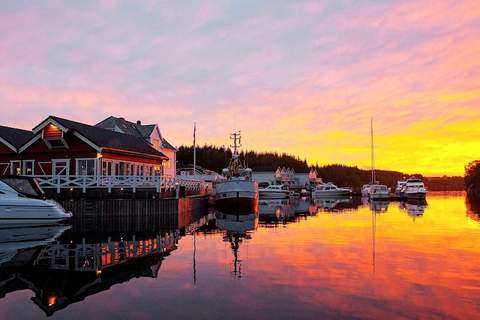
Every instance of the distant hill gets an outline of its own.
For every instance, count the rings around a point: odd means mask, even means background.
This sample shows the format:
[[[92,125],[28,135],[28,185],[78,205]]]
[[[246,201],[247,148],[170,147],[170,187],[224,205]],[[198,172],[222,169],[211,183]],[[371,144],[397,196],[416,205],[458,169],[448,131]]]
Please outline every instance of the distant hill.
[[[283,153],[246,151],[241,153],[241,159],[245,161],[254,171],[274,171],[279,167],[293,168],[298,173],[309,172],[312,167],[317,170],[318,175],[325,181],[332,182],[340,186],[348,186],[359,190],[363,184],[369,183],[371,175],[370,171],[354,167],[337,164],[322,166],[317,166],[309,167],[306,161],[294,156]],[[210,145],[205,145],[197,148],[197,164],[207,169],[219,172],[224,168],[231,157],[231,150],[223,146],[219,147]],[[428,189],[432,191],[455,191],[464,190],[464,181],[463,177],[424,177],[419,173],[414,175],[423,178]],[[377,180],[393,189],[395,188],[397,181],[410,175],[397,171],[377,170],[376,173]],[[178,167],[184,167],[193,164],[193,147],[189,146],[181,146],[178,150],[177,155]]]

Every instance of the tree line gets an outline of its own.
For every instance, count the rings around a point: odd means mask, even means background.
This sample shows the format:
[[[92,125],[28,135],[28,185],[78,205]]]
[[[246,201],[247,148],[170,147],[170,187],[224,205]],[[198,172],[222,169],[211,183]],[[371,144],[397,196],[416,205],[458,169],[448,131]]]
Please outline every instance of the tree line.
[[[468,164],[465,168],[465,175],[464,179],[465,183],[465,187],[469,195],[475,196],[480,198],[480,160],[476,160]]]
[[[351,187],[357,189],[371,181],[371,171],[353,166],[349,166],[337,164],[321,166],[309,166],[306,160],[286,153],[267,152],[241,151],[240,158],[254,171],[274,171],[279,167],[292,168],[298,173],[308,173],[312,168],[317,171],[317,175],[325,181],[332,182],[337,185]],[[226,166],[232,155],[230,148],[223,146],[204,145],[197,148],[197,165],[216,172],[220,172]],[[423,179],[428,189],[432,191],[451,191],[464,190],[464,181],[463,177],[424,177],[420,174],[414,174],[418,177]],[[385,170],[376,170],[376,180],[394,189],[398,180],[411,176],[402,172]],[[193,164],[193,146],[180,146],[177,153],[178,168],[189,166]]]

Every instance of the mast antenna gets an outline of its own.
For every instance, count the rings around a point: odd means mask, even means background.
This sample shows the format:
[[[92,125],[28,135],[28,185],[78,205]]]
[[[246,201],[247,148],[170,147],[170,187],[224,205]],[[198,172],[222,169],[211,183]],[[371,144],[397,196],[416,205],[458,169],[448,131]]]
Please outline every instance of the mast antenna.
[[[230,145],[231,148],[233,148],[233,153],[234,155],[238,155],[238,149],[242,147],[241,140],[241,131],[239,130],[238,132],[236,131],[230,135],[230,139],[233,140],[233,145]]]

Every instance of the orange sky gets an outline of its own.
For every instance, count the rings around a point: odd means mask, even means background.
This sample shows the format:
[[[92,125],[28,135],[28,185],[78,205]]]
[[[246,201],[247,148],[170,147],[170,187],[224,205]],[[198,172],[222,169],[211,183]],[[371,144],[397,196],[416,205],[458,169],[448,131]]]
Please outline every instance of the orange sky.
[[[123,116],[134,121],[157,122],[165,136],[175,145],[191,144],[192,124],[197,121],[199,143],[228,144],[228,133],[234,129],[243,129],[245,148],[293,153],[313,164],[343,163],[364,168],[369,166],[369,122],[372,115],[375,119],[377,167],[427,175],[463,175],[465,163],[480,157],[480,1],[465,1],[393,1],[383,3],[361,0],[352,3],[339,1],[295,1],[291,3],[220,3],[216,2],[159,4],[152,2],[131,8],[128,4],[115,1],[100,1],[96,3],[62,3],[46,1],[34,4],[6,3],[0,12],[0,109],[2,125],[31,128],[50,114],[94,124],[110,115]]]

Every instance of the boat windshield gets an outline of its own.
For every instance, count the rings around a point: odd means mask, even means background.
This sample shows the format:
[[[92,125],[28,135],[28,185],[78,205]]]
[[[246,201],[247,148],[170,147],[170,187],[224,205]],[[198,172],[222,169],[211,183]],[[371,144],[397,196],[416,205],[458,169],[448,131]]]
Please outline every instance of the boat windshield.
[[[20,194],[28,197],[41,198],[44,196],[44,192],[38,184],[37,181],[32,178],[20,177],[13,176],[9,176],[0,178],[0,182],[1,181],[13,189]]]

